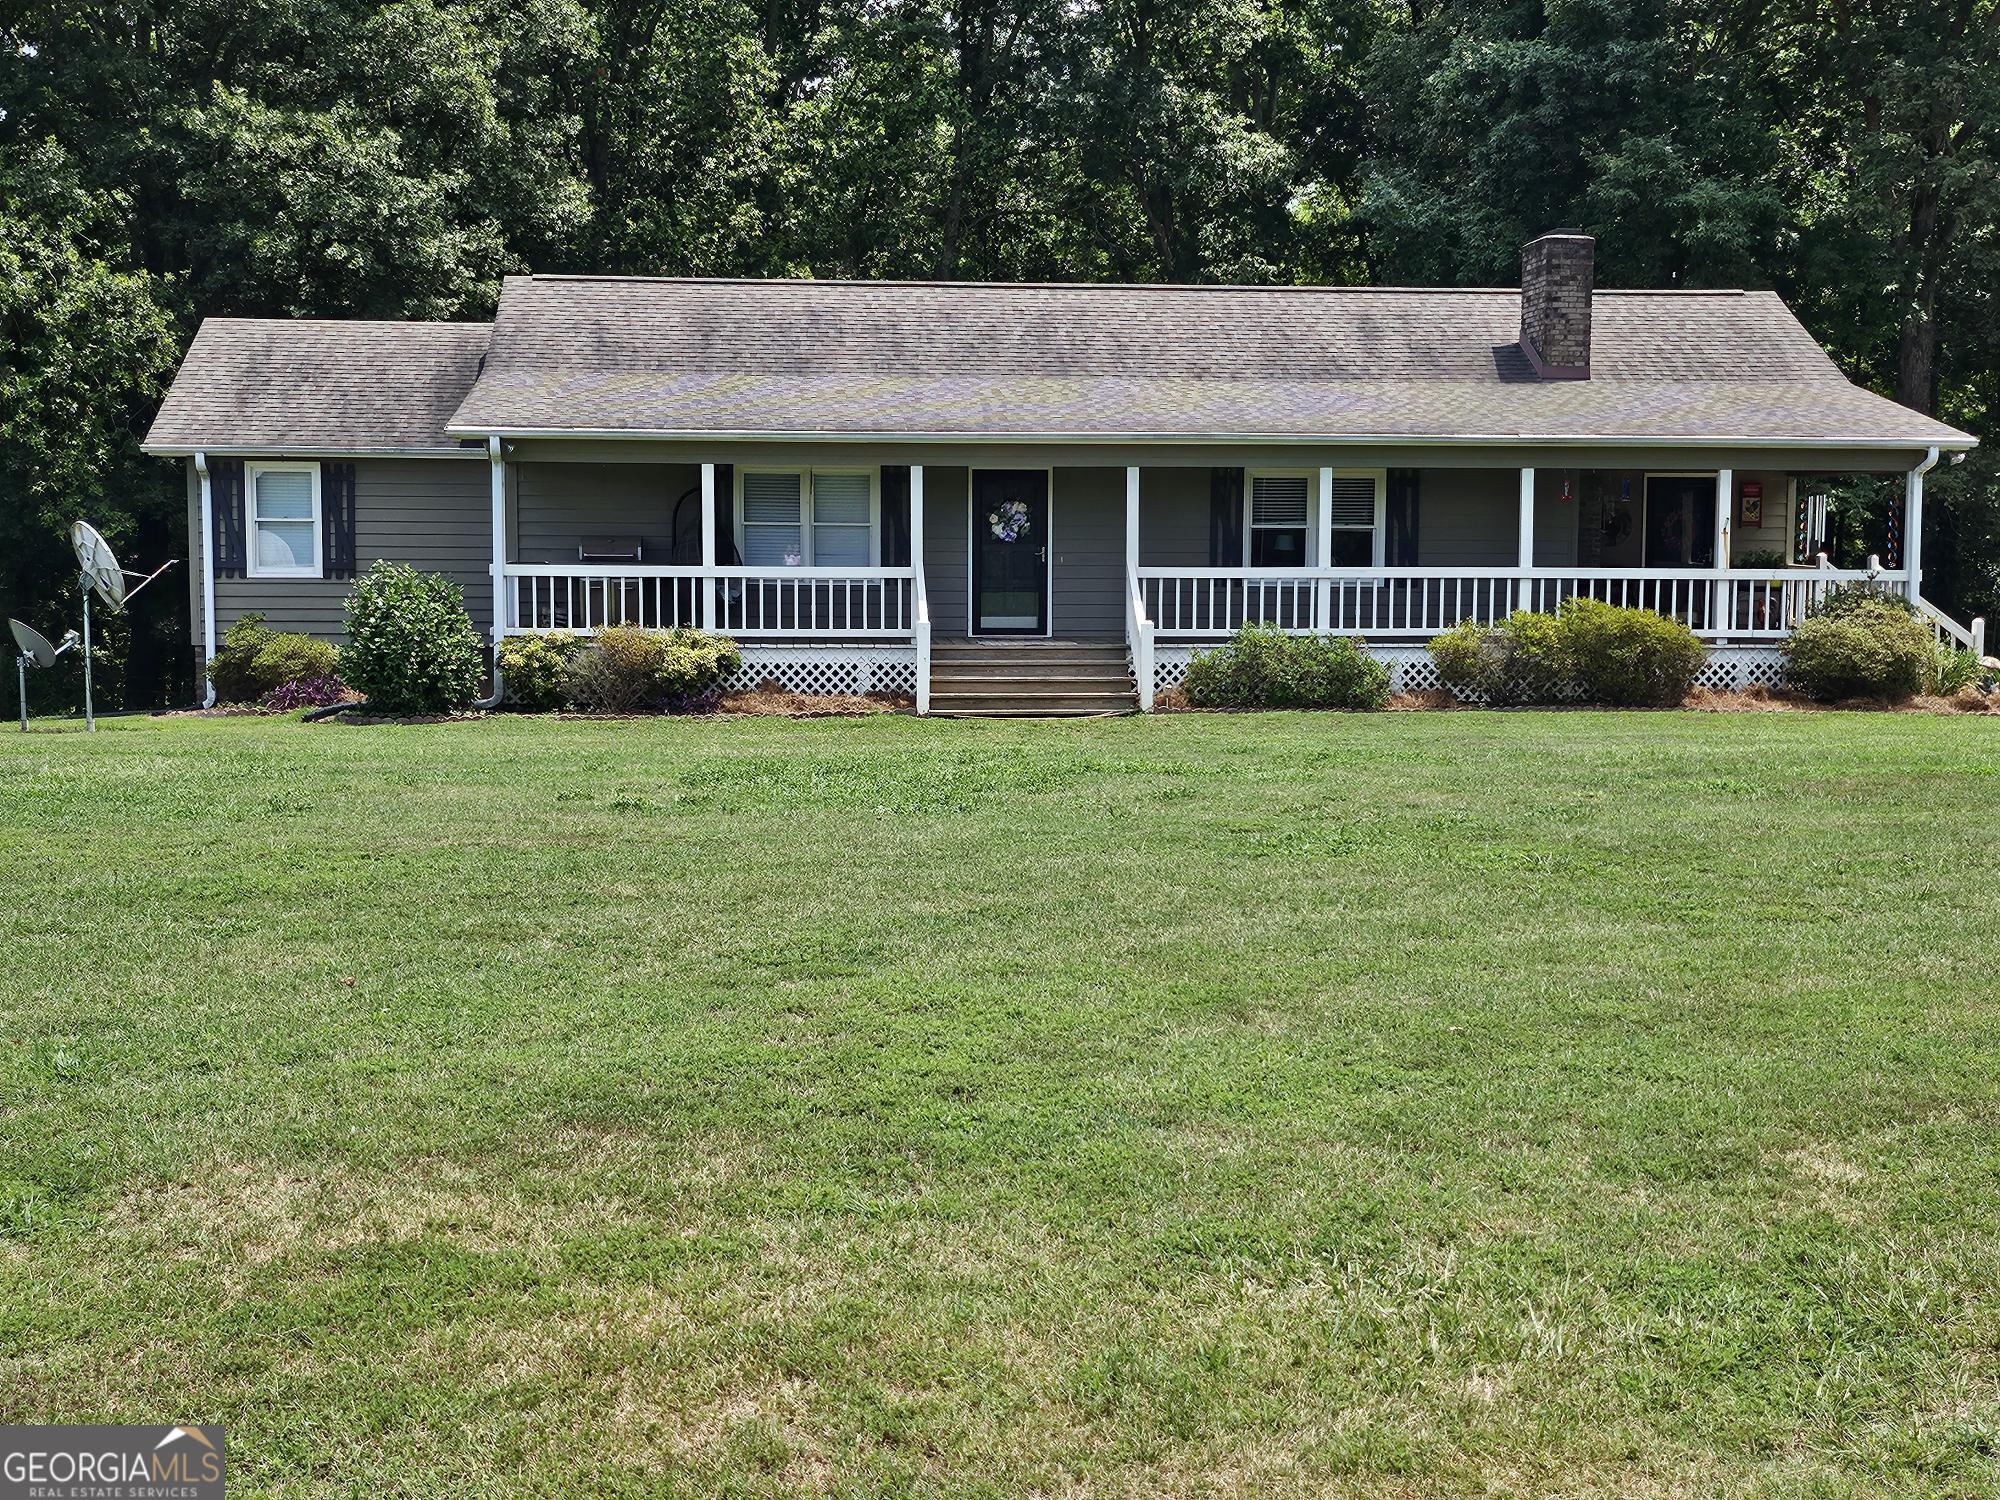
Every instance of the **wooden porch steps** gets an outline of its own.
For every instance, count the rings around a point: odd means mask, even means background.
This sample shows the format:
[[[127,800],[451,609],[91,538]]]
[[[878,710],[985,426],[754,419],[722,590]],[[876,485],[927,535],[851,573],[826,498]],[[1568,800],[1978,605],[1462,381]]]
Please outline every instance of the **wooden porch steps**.
[[[1138,703],[1125,645],[1117,642],[984,639],[933,644],[930,709],[933,715],[979,717],[1084,716],[1136,712]]]

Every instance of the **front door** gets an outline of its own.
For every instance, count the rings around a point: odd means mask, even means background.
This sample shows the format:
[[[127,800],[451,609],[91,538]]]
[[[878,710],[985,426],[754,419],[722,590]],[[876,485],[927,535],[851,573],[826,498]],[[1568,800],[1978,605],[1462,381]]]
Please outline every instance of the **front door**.
[[[972,476],[972,623],[976,634],[1042,634],[1048,626],[1048,476],[1045,470],[974,470]]]
[[[1716,486],[1715,476],[1652,475],[1646,478],[1646,505],[1644,566],[1651,568],[1714,567]]]

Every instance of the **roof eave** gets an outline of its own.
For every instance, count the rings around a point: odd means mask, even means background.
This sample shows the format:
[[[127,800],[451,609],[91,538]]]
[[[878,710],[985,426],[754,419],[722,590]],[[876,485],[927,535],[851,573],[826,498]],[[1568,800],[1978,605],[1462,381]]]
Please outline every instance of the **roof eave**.
[[[1404,433],[1334,434],[1251,432],[1090,432],[760,429],[612,429],[573,427],[493,426],[453,423],[446,430],[454,436],[510,440],[667,441],[863,443],[960,443],[1104,445],[1151,443],[1174,445],[1249,444],[1347,446],[1687,447],[1692,448],[1744,447],[1852,450],[1911,449],[1970,450],[1978,439],[1953,431],[1952,435],[1844,437],[1747,435],[1549,434],[1522,432],[1478,434],[1416,435]]]

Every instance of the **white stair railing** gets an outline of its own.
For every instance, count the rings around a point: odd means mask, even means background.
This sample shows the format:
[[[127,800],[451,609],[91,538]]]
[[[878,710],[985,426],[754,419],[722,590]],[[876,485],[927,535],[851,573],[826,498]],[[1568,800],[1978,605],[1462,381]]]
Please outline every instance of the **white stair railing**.
[[[1128,596],[1127,635],[1140,711],[1149,714],[1155,710],[1155,625],[1147,610],[1146,598],[1138,573],[1128,572]]]

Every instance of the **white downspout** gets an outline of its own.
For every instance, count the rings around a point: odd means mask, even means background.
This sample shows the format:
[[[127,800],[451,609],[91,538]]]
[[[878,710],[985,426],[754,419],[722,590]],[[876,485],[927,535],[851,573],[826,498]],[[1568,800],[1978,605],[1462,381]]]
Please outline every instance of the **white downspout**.
[[[488,709],[497,707],[504,696],[504,686],[498,656],[505,636],[505,621],[509,602],[506,597],[506,483],[504,449],[499,435],[489,435],[488,442],[490,472],[492,616],[491,639],[493,658],[491,696],[474,701],[475,708]]]
[[[1939,448],[1933,446],[1928,449],[1925,459],[1906,475],[1905,544],[1903,562],[1907,574],[1906,595],[1914,603],[1921,595],[1921,532],[1924,496],[1924,476],[1939,462]]]
[[[202,584],[203,667],[204,687],[203,708],[213,708],[217,695],[209,671],[209,664],[214,659],[217,649],[215,614],[215,579],[212,553],[213,521],[212,479],[204,450],[196,450],[192,456],[199,483],[200,537],[199,550]]]

